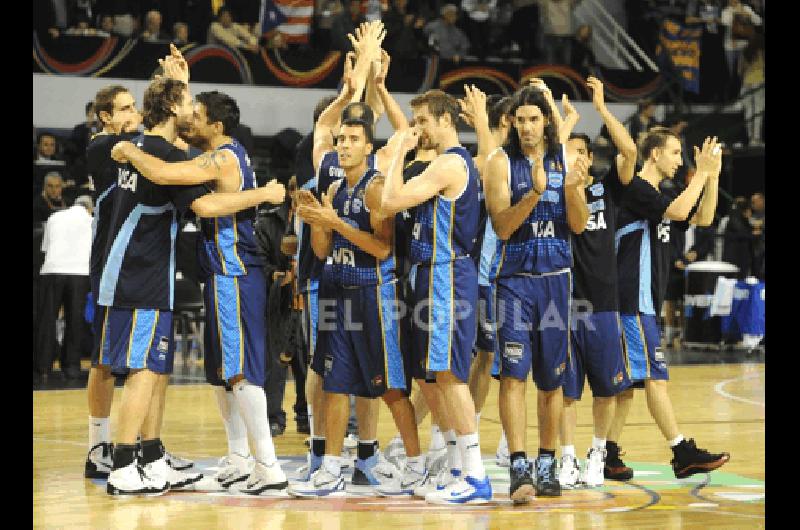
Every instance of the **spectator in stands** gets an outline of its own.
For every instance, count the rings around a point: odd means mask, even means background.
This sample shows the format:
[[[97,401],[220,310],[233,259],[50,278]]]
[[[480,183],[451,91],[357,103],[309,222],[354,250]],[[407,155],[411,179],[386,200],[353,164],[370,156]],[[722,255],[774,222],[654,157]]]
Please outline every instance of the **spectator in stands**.
[[[539,0],[542,10],[545,57],[548,64],[554,64],[569,65],[571,58],[571,49],[574,31],[573,12],[575,7],[581,0]]]
[[[172,42],[178,47],[184,46],[189,43],[189,29],[188,25],[184,22],[176,22],[173,26],[173,35]]]
[[[703,33],[701,43],[700,68],[700,87],[701,93],[713,101],[723,102],[724,98],[724,92],[728,78],[728,72],[723,45],[723,37],[721,23],[721,7],[718,0],[689,0],[687,4],[685,23],[690,24],[703,24]]]
[[[63,180],[61,174],[55,171],[46,174],[44,178],[44,184],[42,193],[34,198],[33,205],[33,227],[41,227],[43,223],[47,221],[51,214],[59,210],[66,208],[66,204],[62,196],[63,186]]]
[[[52,215],[45,226],[41,247],[46,257],[40,271],[37,336],[34,351],[34,377],[49,375],[52,369],[53,356],[56,343],[56,323],[60,308],[63,304],[65,326],[60,364],[61,370],[67,380],[76,380],[80,375],[81,347],[86,329],[84,311],[89,290],[89,263],[92,233],[92,198],[85,194],[76,199],[75,205]]]
[[[230,8],[224,6],[219,9],[217,16],[217,20],[209,26],[207,43],[212,44],[223,44],[230,47],[246,49],[253,52],[258,52],[258,38],[251,33],[245,26],[234,23]]]
[[[355,30],[361,23],[366,21],[361,12],[361,6],[359,1],[352,0],[344,5],[344,9],[337,15],[333,19],[330,32],[332,48],[343,52],[352,51],[352,45],[347,36],[349,34],[355,34]]]
[[[69,174],[69,178],[65,180],[65,186],[84,186],[88,185],[88,172],[86,166],[86,147],[91,137],[99,131],[94,110],[94,102],[90,101],[85,105],[86,116],[86,120],[73,128],[67,143],[68,149],[66,157],[68,161]]]
[[[572,45],[570,66],[577,71],[584,77],[587,77],[593,73],[596,66],[596,59],[591,47],[592,27],[587,24],[583,24],[577,29]]]
[[[748,136],[749,146],[763,146],[762,129],[763,113],[765,109],[764,47],[764,35],[759,32],[754,32],[740,58],[739,71],[742,81],[742,85],[740,93],[744,110],[744,115]]]
[[[540,12],[538,0],[512,0],[514,7],[513,15],[509,29],[511,35],[511,39],[520,47],[520,53],[522,58],[528,60],[541,57],[540,55],[537,39],[540,32]]]
[[[100,16],[99,23],[99,28],[97,32],[97,36],[109,37],[113,34],[114,30],[114,17],[109,14],[104,14]]]
[[[761,278],[762,274],[763,258],[765,246],[765,199],[763,194],[759,192],[752,195],[750,202],[751,214],[748,219],[751,228],[752,242],[752,274]]]
[[[65,162],[56,155],[58,146],[56,136],[51,133],[44,132],[39,134],[37,138],[37,152],[35,162],[41,163],[47,165],[63,165]]]
[[[728,4],[721,12],[721,22],[725,29],[724,46],[730,79],[729,88],[729,95],[733,94],[739,82],[738,71],[739,58],[742,52],[747,46],[748,40],[754,31],[754,26],[762,25],[762,19],[750,6],[738,0],[728,0]]]
[[[722,260],[737,266],[739,270],[738,277],[742,280],[750,274],[752,263],[752,229],[749,220],[751,214],[747,199],[743,197],[735,197],[732,209],[727,218],[720,221],[720,226],[724,225],[724,238]]]
[[[461,7],[464,12],[467,16],[466,23],[467,34],[472,36],[471,40],[474,54],[483,60],[489,52],[489,40],[491,32],[490,23],[490,15],[497,7],[497,0],[462,0]]]
[[[423,30],[428,39],[429,45],[444,59],[451,60],[457,63],[461,61],[463,57],[468,51],[470,47],[470,42],[465,33],[455,25],[458,15],[458,8],[453,4],[445,4],[440,11],[441,17],[427,24]]]
[[[161,30],[162,22],[162,16],[160,12],[156,10],[151,10],[146,13],[145,17],[144,28],[140,36],[141,39],[146,42],[154,42],[169,41],[169,36]]]
[[[641,134],[646,132],[651,128],[660,124],[655,118],[656,104],[650,100],[644,100],[639,103],[637,112],[631,119],[629,126],[629,131],[631,136],[638,145]]]
[[[408,0],[393,0],[391,6],[382,19],[388,33],[384,42],[384,47],[393,59],[414,59],[418,57],[422,49],[421,43],[425,41],[422,30],[426,22],[423,18],[409,11]]]

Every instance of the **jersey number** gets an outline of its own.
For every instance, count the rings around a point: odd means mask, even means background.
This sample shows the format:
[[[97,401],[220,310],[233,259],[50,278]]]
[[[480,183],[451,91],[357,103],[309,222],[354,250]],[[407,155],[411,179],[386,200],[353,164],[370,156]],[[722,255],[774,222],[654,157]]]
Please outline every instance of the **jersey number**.
[[[412,233],[414,239],[420,239],[421,225],[418,221],[417,223],[415,223],[413,228]]]
[[[118,186],[121,188],[131,190],[134,194],[136,191],[138,173],[132,172],[126,169],[118,168]]]
[[[670,240],[670,225],[662,222],[657,227],[657,236],[660,241],[667,244]]]

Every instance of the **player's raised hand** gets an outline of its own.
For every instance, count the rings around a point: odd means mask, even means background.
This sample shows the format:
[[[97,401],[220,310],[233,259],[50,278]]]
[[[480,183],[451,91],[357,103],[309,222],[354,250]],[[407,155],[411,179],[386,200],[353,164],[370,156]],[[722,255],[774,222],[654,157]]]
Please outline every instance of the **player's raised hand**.
[[[460,117],[474,129],[478,123],[488,123],[488,115],[486,105],[487,98],[485,93],[484,93],[474,85],[464,85],[465,94],[464,98],[458,100],[461,110]]]
[[[564,112],[564,116],[565,120],[571,116],[575,116],[577,121],[580,117],[577,111],[570,101],[566,93],[562,94],[562,108]]]
[[[717,137],[706,137],[703,143],[702,149],[698,149],[698,147],[694,145],[695,163],[697,171],[702,171],[707,172],[712,176],[717,176],[721,168],[722,150]]]
[[[114,145],[111,151],[111,156],[113,160],[119,163],[128,163],[129,159],[127,154],[128,150],[135,147],[131,142],[127,141],[121,141]]]
[[[597,78],[590,75],[587,79],[587,86],[591,89],[592,93],[592,103],[596,110],[600,111],[605,108],[604,93],[604,87],[602,82]]]
[[[420,131],[415,127],[410,127],[402,132],[400,148],[405,152],[409,151],[416,148],[418,144],[420,135]]]
[[[386,79],[388,75],[389,67],[391,59],[388,53],[384,50],[380,49],[381,56],[380,63],[380,70],[377,75],[375,79],[376,84],[380,86],[384,86]]]
[[[531,86],[543,91],[544,92],[549,95],[552,95],[550,88],[547,85],[541,78],[536,78],[534,77],[529,79],[528,83],[530,87]]]

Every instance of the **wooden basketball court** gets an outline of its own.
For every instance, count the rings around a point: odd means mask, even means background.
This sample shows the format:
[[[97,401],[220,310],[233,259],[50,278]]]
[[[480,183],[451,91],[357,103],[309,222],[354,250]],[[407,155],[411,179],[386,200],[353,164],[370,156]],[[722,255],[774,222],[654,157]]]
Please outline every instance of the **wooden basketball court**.
[[[481,443],[494,490],[494,501],[491,505],[468,507],[431,506],[418,499],[385,499],[368,495],[326,500],[273,499],[223,494],[173,492],[159,497],[123,499],[108,497],[103,482],[83,479],[83,468],[88,448],[88,410],[85,390],[34,391],[34,528],[72,528],[135,529],[147,528],[232,529],[320,528],[326,530],[373,528],[444,528],[448,529],[528,527],[570,529],[579,528],[757,528],[765,525],[765,424],[764,363],[670,366],[670,393],[682,432],[710,451],[730,451],[732,460],[717,472],[676,481],[669,467],[670,451],[648,413],[643,392],[638,390],[621,442],[626,463],[636,470],[630,483],[607,481],[603,488],[565,491],[561,498],[537,499],[527,506],[512,506],[508,498],[508,469],[495,466],[494,456],[501,430],[497,402],[497,384],[494,380],[480,422]],[[214,465],[227,449],[223,428],[210,386],[201,383],[170,386],[162,438],[171,452],[195,460],[199,469]],[[274,441],[287,473],[297,467],[305,454],[304,435],[296,433],[291,411],[294,400],[294,384],[288,381],[284,405],[288,418],[286,433]],[[591,439],[591,401],[588,387],[579,406],[576,451],[583,457]],[[528,385],[529,452],[536,452],[537,431],[534,385]],[[383,406],[380,415],[379,440],[384,447],[395,431],[389,411]],[[419,431],[423,447],[427,447],[430,430],[427,419]],[[112,413],[112,434],[118,409],[116,401]]]

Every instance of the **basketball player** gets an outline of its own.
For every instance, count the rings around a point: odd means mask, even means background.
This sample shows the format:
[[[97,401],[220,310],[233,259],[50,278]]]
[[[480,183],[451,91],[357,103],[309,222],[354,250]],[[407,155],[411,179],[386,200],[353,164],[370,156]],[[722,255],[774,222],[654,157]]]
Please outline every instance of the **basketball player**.
[[[527,86],[516,94],[511,110],[515,133],[510,135],[507,160],[497,157],[490,159],[486,193],[487,206],[499,241],[491,277],[496,281],[497,347],[502,357],[500,396],[500,412],[511,455],[510,494],[514,502],[527,503],[534,489],[531,475],[533,463],[528,462],[525,450],[526,416],[525,396],[527,375],[531,371],[538,390],[539,454],[536,460],[536,494],[540,496],[559,496],[561,492],[556,473],[555,447],[562,408],[562,387],[568,352],[572,261],[569,242],[570,232],[579,233],[585,228],[589,213],[581,185],[587,168],[580,164],[568,171],[552,110],[543,89]]]
[[[420,357],[413,362],[414,373],[440,426],[446,433],[452,482],[439,490],[423,485],[414,495],[424,494],[427,502],[446,504],[487,503],[492,497],[491,484],[482,463],[473,402],[467,385],[476,330],[475,312],[478,300],[476,266],[469,254],[478,235],[479,209],[479,176],[470,155],[459,142],[455,126],[460,108],[454,98],[438,90],[431,90],[411,101],[415,129],[403,134],[400,148],[396,153],[383,190],[382,209],[390,215],[416,206],[413,238],[411,244],[411,260],[416,263],[413,351]],[[407,152],[418,145],[425,149],[434,148],[438,155],[423,172],[406,183],[402,182],[402,162]],[[461,461],[464,467],[463,478],[460,472]]]

